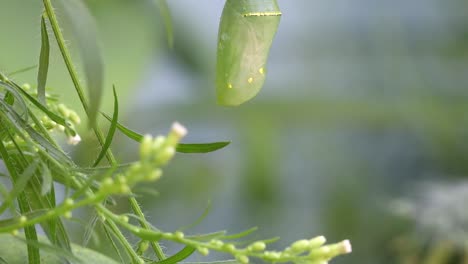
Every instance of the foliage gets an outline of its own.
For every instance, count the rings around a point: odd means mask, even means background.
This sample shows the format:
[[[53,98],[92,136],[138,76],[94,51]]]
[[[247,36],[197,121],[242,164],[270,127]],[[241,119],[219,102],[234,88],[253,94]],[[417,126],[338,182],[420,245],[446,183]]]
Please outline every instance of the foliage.
[[[250,258],[257,258],[267,262],[324,263],[339,255],[349,253],[352,248],[347,240],[334,244],[324,245],[326,241],[323,236],[296,241],[281,251],[266,250],[267,244],[276,240],[238,241],[256,229],[252,229],[236,234],[228,234],[224,231],[198,235],[187,235],[179,230],[168,232],[160,230],[147,221],[135,197],[135,186],[156,181],[162,176],[162,169],[177,152],[194,153],[210,152],[226,146],[229,142],[186,144],[179,143],[188,131],[181,124],[174,123],[167,136],[142,136],[119,123],[119,105],[118,96],[114,88],[114,112],[112,117],[105,115],[110,122],[110,127],[105,137],[96,122],[102,91],[102,65],[99,47],[94,35],[89,34],[92,21],[85,7],[79,0],[62,3],[62,7],[73,25],[79,40],[88,92],[86,96],[60,28],[51,0],[43,0],[45,11],[41,18],[41,48],[37,79],[37,88],[33,88],[28,84],[20,85],[10,76],[0,71],[0,156],[6,170],[2,175],[7,180],[0,182],[0,194],[2,198],[0,227],[1,255],[0,261],[14,263],[28,259],[28,263],[58,263],[63,259],[76,263],[85,263],[90,259],[100,263],[113,263],[110,259],[88,249],[79,247],[71,242],[63,221],[73,219],[73,211],[83,207],[91,207],[97,215],[87,225],[87,241],[98,225],[106,235],[107,242],[115,249],[115,257],[122,263],[159,263],[170,264],[182,261],[195,252],[206,255],[211,251],[223,252],[233,256],[236,262],[248,263]],[[76,112],[65,105],[56,97],[46,92],[50,47],[48,32],[50,26],[80,101],[85,111],[88,122],[101,146],[101,151],[91,167],[82,167],[75,163],[56,140],[56,133],[63,134],[72,146],[82,141],[75,127],[81,124],[81,119]],[[118,164],[110,149],[114,135],[117,130],[140,143],[140,159],[129,164]],[[114,213],[110,208],[116,197],[126,197],[131,204],[133,213]],[[159,244],[163,239],[184,245],[184,249],[167,258]],[[164,19],[171,41],[172,27],[168,18],[167,4],[160,0]],[[58,200],[55,192],[58,187],[65,189],[65,198]],[[140,240],[135,245],[125,236],[129,233]],[[27,246],[27,256],[20,248],[18,241]],[[37,225],[40,225],[46,236],[38,235]],[[109,165],[97,167],[105,157]],[[78,257],[85,252],[86,258]],[[11,250],[4,249],[11,246]]]

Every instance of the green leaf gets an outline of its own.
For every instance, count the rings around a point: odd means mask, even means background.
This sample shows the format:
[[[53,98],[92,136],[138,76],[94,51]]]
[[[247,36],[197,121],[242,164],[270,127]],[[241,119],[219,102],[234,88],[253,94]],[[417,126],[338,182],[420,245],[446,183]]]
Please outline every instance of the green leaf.
[[[169,48],[173,49],[174,38],[172,20],[169,8],[166,0],[155,0],[156,4],[158,7],[166,29],[167,39]]]
[[[231,143],[227,141],[225,142],[201,143],[189,143],[191,144],[183,143],[179,143],[176,149],[177,152],[184,153],[206,153],[215,151],[225,147]],[[131,139],[135,140],[140,143],[144,136],[132,130],[118,122],[117,123],[117,129]],[[106,114],[101,112],[101,113],[107,120],[112,122],[112,118]]]
[[[207,153],[215,151],[223,148],[230,144],[232,142],[227,141],[223,142],[203,143],[189,143],[191,144],[184,143],[179,143],[176,149],[178,152],[185,153]]]
[[[46,103],[45,88],[46,84],[49,65],[49,57],[50,47],[49,40],[45,18],[45,13],[41,17],[41,46],[39,62],[39,66],[37,78],[37,85],[38,99],[41,103],[45,105]]]
[[[81,0],[70,0],[68,1],[58,1],[56,2],[62,6],[69,21],[72,26],[76,41],[79,47],[87,83],[88,95],[90,104],[89,107],[89,124],[92,128],[96,126],[96,120],[100,105],[103,88],[103,78],[104,66],[101,51],[98,42],[97,43],[98,37],[94,20],[89,11]]]
[[[211,201],[208,201],[208,203],[202,214],[192,223],[189,225],[178,229],[181,231],[191,228],[195,227],[196,226],[202,222],[207,216],[209,213],[211,209]]]
[[[13,94],[9,91],[7,91],[4,97],[5,102],[6,102],[11,105],[13,105],[15,101],[15,98]]]
[[[152,264],[172,264],[177,263],[187,258],[191,255],[192,255],[195,250],[195,248],[190,246],[185,246],[184,248],[175,254],[170,257],[160,261],[152,262]]]
[[[116,91],[115,86],[113,87],[114,103],[114,111],[113,116],[111,121],[111,125],[108,132],[107,136],[100,152],[92,167],[96,167],[105,155],[109,148],[112,142],[117,126],[118,118],[119,114],[119,110],[118,97]]]
[[[7,75],[11,76],[26,72],[34,69],[39,65],[33,65],[31,66],[25,67],[14,71],[12,72],[7,73]]]
[[[12,81],[8,81],[8,83],[6,83],[0,82],[0,86],[1,85],[8,87],[14,91],[18,91],[24,96],[32,103],[43,112],[52,120],[58,124],[62,125],[63,126],[70,132],[72,136],[76,135],[76,132],[71,128],[66,120],[59,116],[49,110],[32,96],[23,89],[18,85]]]
[[[252,227],[254,228],[251,228],[242,232],[236,234],[224,236],[223,239],[236,239],[244,237],[248,235],[249,235],[254,232],[259,228],[255,227]]]

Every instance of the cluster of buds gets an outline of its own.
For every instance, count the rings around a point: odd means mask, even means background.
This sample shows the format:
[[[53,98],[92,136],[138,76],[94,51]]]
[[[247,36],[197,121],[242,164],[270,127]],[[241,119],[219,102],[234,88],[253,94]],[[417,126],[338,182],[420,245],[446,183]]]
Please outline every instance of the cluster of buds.
[[[142,141],[140,147],[140,161],[134,164],[125,172],[115,177],[115,179],[109,178],[104,179],[101,183],[101,190],[107,193],[130,193],[131,187],[140,182],[147,181],[156,181],[161,177],[162,173],[161,167],[164,165],[174,156],[176,147],[180,140],[187,132],[185,128],[178,123],[174,123],[167,137],[162,136],[158,136],[154,138],[147,134]]]
[[[212,239],[206,242],[189,240],[182,232],[178,231],[173,233],[163,233],[162,238],[176,242],[186,244],[192,244],[201,255],[205,256],[209,254],[210,250],[225,252],[234,256],[239,263],[244,264],[248,264],[251,258],[257,258],[272,263],[285,263],[308,264],[325,264],[332,259],[340,255],[347,254],[352,251],[351,245],[349,241],[345,240],[338,243],[325,245],[326,239],[322,236],[315,237],[311,239],[304,239],[296,241],[282,251],[278,251],[266,250],[266,243],[263,241],[256,241],[245,247],[237,247],[238,243],[231,243],[223,241],[219,239]]]
[[[64,133],[67,137],[67,143],[71,145],[76,145],[81,141],[81,137],[76,133],[74,126],[78,125],[82,122],[78,114],[61,103],[57,104],[54,100],[48,100],[48,107],[51,112],[60,116],[67,122],[68,126],[67,128],[62,125],[58,124],[46,115],[44,115],[41,119],[42,124],[47,130],[52,131],[57,130]],[[22,85],[22,88],[33,96],[37,95],[37,90],[32,88],[28,83]],[[46,94],[46,99],[53,99],[50,95]]]

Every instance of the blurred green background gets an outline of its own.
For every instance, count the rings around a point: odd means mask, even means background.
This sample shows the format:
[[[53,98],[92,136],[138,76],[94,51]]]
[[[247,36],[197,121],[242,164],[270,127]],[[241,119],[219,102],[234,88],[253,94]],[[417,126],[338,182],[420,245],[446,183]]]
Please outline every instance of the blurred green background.
[[[154,1],[104,0],[87,0],[87,4],[96,20],[106,69],[104,111],[111,112],[111,85],[116,84],[120,98],[122,123],[142,133],[165,133],[174,119],[188,127],[189,134],[185,142],[233,141],[229,147],[215,153],[199,155],[179,154],[166,171],[162,180],[147,188],[159,191],[159,196],[145,196],[141,201],[151,222],[162,229],[173,230],[194,222],[211,199],[211,212],[202,223],[188,232],[209,232],[221,229],[237,232],[255,226],[260,228],[257,237],[281,236],[282,240],[273,246],[282,247],[292,240],[324,234],[331,242],[346,239],[352,240],[354,254],[339,258],[332,263],[467,263],[468,214],[464,202],[468,197],[468,126],[468,2],[460,0],[426,0],[394,1],[278,0],[283,16],[269,59],[267,80],[263,89],[255,99],[237,108],[227,108],[215,105],[214,82],[217,29],[224,0],[168,0],[174,22],[175,46],[172,50],[167,47],[163,23]],[[39,55],[41,2],[29,0],[0,0],[0,68],[6,72],[37,64]],[[48,86],[51,92],[62,95],[68,104],[81,111],[70,80],[54,42]],[[69,151],[86,166],[99,150],[85,124],[81,127],[84,143]],[[121,162],[136,160],[136,144],[119,134],[112,147]],[[32,71],[15,76],[17,80],[35,85],[36,73]],[[64,32],[77,61],[79,57],[65,19]],[[80,241],[81,225],[76,225],[76,241]],[[123,200],[120,210],[127,210]]]

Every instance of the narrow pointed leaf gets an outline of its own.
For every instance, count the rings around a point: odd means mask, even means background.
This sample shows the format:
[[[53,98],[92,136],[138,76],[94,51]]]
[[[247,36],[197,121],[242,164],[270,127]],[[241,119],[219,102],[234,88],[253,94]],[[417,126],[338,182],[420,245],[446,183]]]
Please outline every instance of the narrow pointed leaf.
[[[162,17],[166,30],[168,45],[171,49],[173,48],[174,38],[172,20],[169,8],[166,0],[155,0],[156,3],[159,9],[161,17]]]
[[[41,17],[41,47],[39,61],[39,66],[37,80],[37,85],[38,99],[42,104],[46,105],[45,89],[46,85],[48,71],[49,65],[49,57],[50,47],[49,40],[45,18],[45,13]]]
[[[32,103],[43,112],[52,120],[58,124],[59,124],[65,127],[73,136],[77,133],[72,129],[71,129],[69,125],[66,121],[66,120],[59,116],[49,110],[37,100],[18,85],[16,83],[9,81],[8,83],[4,83],[0,82],[0,85],[11,88],[14,91],[18,91],[24,96]]]
[[[119,113],[119,108],[118,99],[115,87],[113,87],[114,103],[114,111],[113,116],[111,121],[111,125],[108,132],[105,142],[102,147],[101,151],[98,156],[92,167],[96,167],[102,159],[106,154],[112,142],[117,126],[118,119]]]
[[[152,264],[172,264],[177,263],[187,258],[191,255],[192,255],[195,250],[195,248],[190,246],[185,246],[184,248],[175,254],[170,257],[160,261],[152,262]]]
[[[225,147],[230,144],[229,140],[224,142],[202,143],[179,143],[176,149],[177,152],[184,153],[206,153],[215,151]],[[136,141],[140,143],[144,136],[140,134],[117,122],[117,129],[131,139]],[[104,113],[101,113],[106,119],[112,122],[112,118]]]
[[[34,65],[30,66],[16,70],[12,72],[7,73],[7,75],[11,76],[26,72],[34,69],[39,66],[37,65]]]

